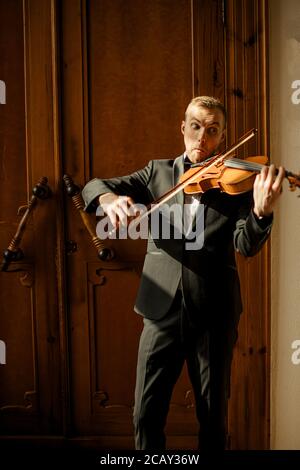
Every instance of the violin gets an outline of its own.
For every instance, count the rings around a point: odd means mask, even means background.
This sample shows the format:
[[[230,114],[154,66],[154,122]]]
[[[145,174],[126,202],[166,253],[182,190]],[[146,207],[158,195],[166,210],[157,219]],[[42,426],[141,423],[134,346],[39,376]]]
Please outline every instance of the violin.
[[[208,190],[213,188],[217,188],[230,195],[237,195],[251,190],[253,186],[256,175],[268,162],[267,156],[252,156],[244,159],[230,158],[224,161],[222,165],[215,164],[206,172],[199,174],[197,164],[192,166],[187,172],[182,175],[181,182],[186,182],[190,177],[193,181],[184,187],[184,192],[188,194],[203,193]],[[285,177],[289,180],[290,190],[294,191],[298,187],[300,187],[300,176],[289,171],[285,171]],[[196,173],[198,178],[194,181],[193,177]],[[276,174],[279,172],[276,168]]]
[[[232,158],[227,160],[221,164],[214,164],[207,171],[199,173],[198,168],[198,164],[194,165],[186,172],[182,176],[180,182],[184,182],[190,178],[193,180],[184,187],[184,192],[187,194],[203,193],[210,189],[217,189],[230,195],[237,195],[251,190],[257,173],[250,169],[247,165],[256,163],[261,168],[267,164],[268,159],[264,156],[257,156],[255,157],[249,157],[244,160],[239,160],[239,165],[234,165],[230,166],[230,163],[236,159]],[[192,178],[196,173],[197,179]]]
[[[238,195],[250,191],[253,186],[256,174],[260,172],[263,166],[267,164],[268,160],[267,156],[254,156],[243,159],[233,158],[228,158],[235,150],[253,137],[257,132],[256,128],[249,131],[234,144],[226,150],[220,154],[213,156],[209,160],[195,164],[181,176],[178,184],[148,206],[145,211],[140,212],[135,220],[136,224],[140,223],[143,219],[152,213],[182,190],[187,194],[203,193],[210,189],[217,188],[230,195]],[[300,176],[289,171],[285,171],[285,176],[288,180],[290,185],[290,189],[293,190],[300,186]],[[109,234],[110,235],[116,231],[114,228]]]
[[[190,169],[183,174],[180,179],[178,184],[152,203],[150,207],[137,218],[140,220],[149,215],[182,190],[188,194],[202,193],[213,188],[217,188],[231,195],[237,195],[251,190],[253,186],[256,175],[268,161],[267,156],[255,156],[244,159],[228,158],[235,150],[252,138],[258,130],[254,128],[249,131],[235,143],[222,153],[212,157],[209,160],[192,165]],[[300,187],[300,176],[286,170],[285,176],[289,181],[291,190],[295,190],[297,186]]]

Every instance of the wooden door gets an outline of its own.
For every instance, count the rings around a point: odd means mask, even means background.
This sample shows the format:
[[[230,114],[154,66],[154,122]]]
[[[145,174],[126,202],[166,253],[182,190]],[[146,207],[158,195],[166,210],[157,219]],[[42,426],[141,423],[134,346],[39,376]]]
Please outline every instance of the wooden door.
[[[10,267],[19,270],[12,273],[0,272],[1,296],[0,337],[0,440],[20,436],[30,441],[71,442],[98,448],[133,448],[132,412],[137,348],[142,319],[132,309],[142,267],[145,246],[143,242],[125,240],[112,243],[117,257],[111,262],[100,261],[78,214],[64,190],[63,173],[69,174],[78,185],[83,185],[91,178],[126,174],[144,166],[150,159],[177,156],[183,149],[179,127],[186,104],[194,94],[214,95],[224,100],[229,112],[228,144],[251,127],[260,127],[259,138],[244,150],[254,154],[264,153],[268,150],[266,48],[266,2],[261,0],[89,0],[29,0],[9,2],[0,0],[0,80],[6,84],[6,104],[0,103],[0,176],[2,193],[0,234],[1,248],[7,247],[20,221],[19,207],[28,203],[32,188],[42,175],[48,177],[53,197],[38,204],[21,243],[26,257]],[[234,362],[229,413],[230,444],[232,449],[267,448],[269,423],[269,254],[268,247],[252,260],[239,260],[245,305]],[[197,430],[190,384],[185,369],[173,394],[167,429],[168,447],[195,448]],[[6,364],[2,361],[3,344],[6,351]]]

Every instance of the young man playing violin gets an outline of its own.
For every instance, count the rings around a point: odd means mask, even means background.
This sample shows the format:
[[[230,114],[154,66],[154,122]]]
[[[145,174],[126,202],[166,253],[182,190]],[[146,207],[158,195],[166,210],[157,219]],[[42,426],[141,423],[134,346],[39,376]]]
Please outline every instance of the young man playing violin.
[[[184,237],[175,239],[153,238],[149,232],[147,253],[136,302],[135,310],[144,317],[144,328],[141,336],[138,357],[134,412],[135,439],[136,449],[165,449],[164,430],[172,392],[183,366],[186,361],[195,396],[197,417],[200,425],[199,438],[199,449],[225,449],[227,404],[233,347],[236,341],[239,318],[242,308],[238,275],[235,262],[234,249],[245,256],[253,256],[258,252],[270,234],[273,208],[280,195],[284,169],[280,168],[276,177],[274,165],[263,168],[255,180],[253,191],[234,196],[212,189],[200,195],[186,196],[180,191],[174,198],[177,204],[185,205],[189,220],[193,220],[201,206],[204,219],[204,237],[202,246],[195,250],[187,249]],[[97,179],[91,180],[85,187],[82,194],[86,203],[86,210],[93,210],[99,202],[115,227],[126,224],[137,203],[149,205],[177,183],[187,165],[206,161],[215,155],[225,135],[226,115],[223,105],[214,97],[196,97],[189,103],[181,129],[185,145],[185,153],[174,159],[152,160],[145,168],[127,176],[103,180]]]

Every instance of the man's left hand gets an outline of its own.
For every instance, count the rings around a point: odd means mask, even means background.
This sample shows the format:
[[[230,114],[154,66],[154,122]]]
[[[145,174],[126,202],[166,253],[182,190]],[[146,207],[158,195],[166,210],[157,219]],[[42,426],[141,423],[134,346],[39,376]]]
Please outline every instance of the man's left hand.
[[[256,177],[254,184],[253,190],[254,204],[254,212],[257,217],[267,217],[271,215],[273,211],[274,206],[280,195],[282,191],[282,182],[284,178],[285,172],[284,167],[279,167],[278,175],[275,175],[275,168],[274,163],[268,167],[264,166],[261,171]]]

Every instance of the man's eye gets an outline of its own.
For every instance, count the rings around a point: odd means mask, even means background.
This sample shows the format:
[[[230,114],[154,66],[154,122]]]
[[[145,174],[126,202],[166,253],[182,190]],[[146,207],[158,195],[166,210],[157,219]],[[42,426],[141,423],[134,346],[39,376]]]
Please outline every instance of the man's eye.
[[[192,121],[191,126],[193,129],[197,129],[198,130],[199,129],[199,125],[198,124],[194,122],[194,124]]]
[[[218,129],[213,127],[207,129],[207,133],[210,135],[216,135],[218,131]]]

